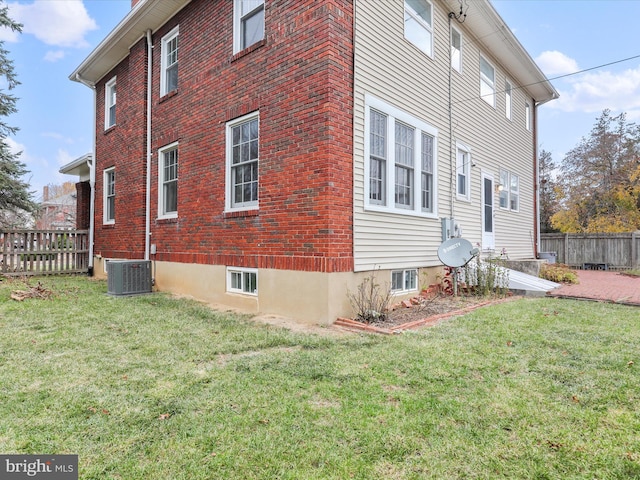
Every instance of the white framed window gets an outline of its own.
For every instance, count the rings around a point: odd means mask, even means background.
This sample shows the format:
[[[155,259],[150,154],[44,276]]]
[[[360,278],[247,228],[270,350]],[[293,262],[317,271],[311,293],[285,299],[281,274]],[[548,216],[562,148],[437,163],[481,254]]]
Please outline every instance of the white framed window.
[[[258,179],[259,157],[259,113],[255,112],[227,123],[226,199],[226,210],[245,210],[258,208],[258,190],[259,184]]]
[[[436,175],[437,129],[423,121],[372,96],[365,95],[365,131],[367,140],[364,145],[365,155],[365,208],[371,210],[432,217],[437,215],[437,180]]]
[[[233,42],[234,48],[234,54],[239,52],[264,39],[265,25],[265,11],[264,0],[234,0],[234,38]]]
[[[115,224],[115,168],[112,167],[104,170],[103,179],[103,224]]]
[[[178,143],[173,143],[158,150],[158,218],[173,218],[177,217],[178,195]]]
[[[418,276],[417,269],[408,269],[404,270],[393,270],[391,273],[391,291],[395,293],[413,291],[417,290],[417,278]]]
[[[252,295],[257,295],[258,291],[258,273],[257,269],[233,267],[227,267],[227,290],[228,292]]]
[[[505,81],[505,115],[507,119],[511,120],[512,118],[512,86],[510,82],[509,81]]]
[[[525,128],[529,131],[531,131],[531,107],[529,101],[525,102]]]
[[[163,96],[178,88],[178,60],[179,38],[179,27],[176,27],[161,39],[161,65],[160,88],[160,96]]]
[[[115,76],[105,84],[105,130],[115,125],[116,123],[116,77]]]
[[[480,60],[480,97],[491,106],[495,107],[495,68],[486,60],[481,55]]]
[[[459,199],[470,201],[470,173],[472,161],[471,160],[471,148],[461,143],[457,142],[456,145],[456,194]]]
[[[456,29],[452,25],[451,30],[451,67],[458,72],[462,73],[462,34]]]
[[[500,171],[500,191],[499,204],[501,209],[510,210],[515,212],[519,211],[519,176],[506,170],[502,169]]]
[[[431,3],[426,0],[405,0],[404,5],[404,37],[429,56],[433,58],[433,8]]]

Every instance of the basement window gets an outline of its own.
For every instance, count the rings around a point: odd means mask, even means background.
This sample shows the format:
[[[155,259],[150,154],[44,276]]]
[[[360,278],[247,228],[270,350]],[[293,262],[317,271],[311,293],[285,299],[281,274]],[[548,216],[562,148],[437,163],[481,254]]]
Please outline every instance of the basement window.
[[[227,291],[233,293],[238,293],[252,295],[257,295],[258,281],[257,269],[239,268],[227,268]]]
[[[397,293],[407,291],[413,291],[417,290],[417,269],[409,269],[405,270],[395,270],[391,272],[392,280],[391,284],[391,288],[392,292]]]

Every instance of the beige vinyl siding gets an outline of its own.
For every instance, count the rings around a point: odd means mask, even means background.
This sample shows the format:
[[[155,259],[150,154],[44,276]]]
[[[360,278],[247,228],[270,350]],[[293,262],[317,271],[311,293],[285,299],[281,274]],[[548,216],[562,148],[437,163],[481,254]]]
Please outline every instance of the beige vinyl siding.
[[[501,167],[520,177],[520,210],[513,212],[499,209],[499,196],[494,193],[494,213],[495,249],[498,254],[504,247],[511,258],[533,257],[532,235],[534,226],[533,209],[533,159],[532,132],[525,130],[524,107],[526,99],[533,105],[525,90],[519,88],[515,72],[506,72],[491,52],[481,50],[473,34],[462,24],[454,25],[462,34],[463,74],[452,70],[453,126],[453,152],[449,129],[448,106],[449,90],[449,27],[447,13],[441,2],[433,1],[434,39],[434,57],[430,58],[403,37],[403,0],[356,0],[354,140],[354,244],[355,271],[377,268],[405,268],[441,265],[436,254],[441,241],[441,218],[454,216],[462,228],[463,237],[475,244],[481,242],[481,172],[493,175],[495,185],[499,183]],[[365,127],[365,95],[372,96],[436,128],[438,132],[436,157],[438,192],[436,218],[372,211],[366,208],[364,142],[369,140]],[[452,189],[451,160],[455,169],[455,141],[463,143],[471,148],[471,157],[477,166],[470,169],[470,202],[455,199],[455,175]],[[480,85],[479,60],[481,55],[495,67],[496,104],[494,108],[479,98]],[[505,117],[504,83],[506,75],[513,86],[512,105],[512,121]],[[467,15],[474,15],[472,2]]]

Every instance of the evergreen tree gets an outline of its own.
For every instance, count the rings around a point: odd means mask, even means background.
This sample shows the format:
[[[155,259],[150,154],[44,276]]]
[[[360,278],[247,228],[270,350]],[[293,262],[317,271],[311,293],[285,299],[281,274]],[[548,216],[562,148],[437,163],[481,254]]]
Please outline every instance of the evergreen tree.
[[[19,160],[19,154],[12,153],[7,142],[7,137],[17,131],[16,127],[11,127],[4,119],[17,111],[16,105],[17,101],[16,97],[7,92],[19,85],[14,70],[12,61],[8,57],[9,53],[4,47],[4,42],[0,42],[0,78],[6,86],[6,90],[0,87],[0,227],[4,228],[24,226],[28,217],[37,210],[37,205],[33,199],[33,193],[29,191],[29,185],[21,179],[28,171],[25,164]],[[22,26],[9,18],[7,5],[0,7],[0,26],[16,31],[21,31]]]
[[[560,190],[555,177],[557,166],[553,160],[551,153],[543,149],[540,151],[539,158],[540,204],[540,227],[541,233],[552,233],[558,231],[552,225],[551,219],[554,214],[559,211],[558,199]]]

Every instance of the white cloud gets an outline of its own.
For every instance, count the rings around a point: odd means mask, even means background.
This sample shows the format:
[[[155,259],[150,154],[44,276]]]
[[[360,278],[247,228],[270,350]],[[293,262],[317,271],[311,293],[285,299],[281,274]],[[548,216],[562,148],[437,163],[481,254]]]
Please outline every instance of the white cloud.
[[[600,71],[586,73],[565,79],[568,88],[560,89],[560,99],[549,103],[550,107],[569,112],[581,112],[590,113],[599,112],[607,108],[615,112],[628,112],[629,119],[638,117],[640,109],[640,65],[634,69],[629,69],[620,72]]]
[[[23,33],[33,35],[38,39],[48,45],[63,47],[85,47],[89,45],[84,37],[88,32],[98,28],[96,22],[89,15],[81,0],[35,0],[32,4],[14,3],[9,4],[9,14],[12,19],[23,24]]]
[[[545,51],[538,56],[535,60],[541,69],[548,77],[567,74],[575,72],[579,70],[577,62],[573,59],[558,51]]]
[[[44,60],[53,63],[57,62],[59,60],[63,59],[65,56],[65,52],[62,50],[57,50],[55,51],[48,51],[45,55]]]

